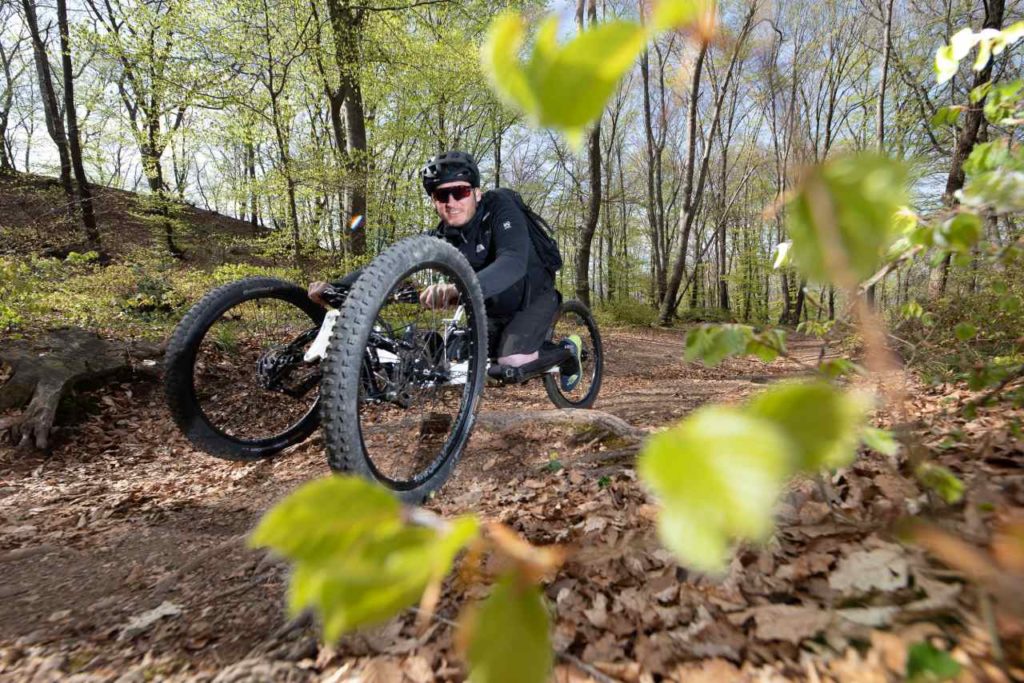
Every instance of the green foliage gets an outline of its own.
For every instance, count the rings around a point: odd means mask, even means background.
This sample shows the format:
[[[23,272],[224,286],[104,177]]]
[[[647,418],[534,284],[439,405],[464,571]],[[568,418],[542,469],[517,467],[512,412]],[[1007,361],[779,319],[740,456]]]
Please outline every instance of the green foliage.
[[[624,325],[641,327],[646,326],[653,326],[657,320],[658,311],[651,306],[632,298],[625,297],[603,303],[595,309],[594,315],[601,325]]]
[[[862,440],[866,446],[879,453],[890,457],[894,456],[898,453],[900,446],[894,435],[890,431],[872,427],[863,429]]]
[[[963,108],[958,106],[948,106],[940,108],[930,119],[930,125],[934,128],[938,128],[944,126],[956,126]]]
[[[787,205],[786,216],[789,233],[793,240],[792,255],[797,266],[809,279],[818,282],[833,282],[842,287],[851,288],[877,270],[894,236],[897,213],[906,202],[906,172],[902,165],[885,157],[872,154],[842,155],[810,170]]]
[[[969,341],[971,339],[977,334],[977,328],[975,325],[968,323],[959,323],[954,330],[955,335],[957,339],[963,342]]]
[[[445,531],[410,525],[403,519],[399,503],[384,489],[359,478],[334,476],[307,484],[266,513],[251,538],[251,545],[272,548],[295,564],[289,590],[289,608],[293,614],[312,606],[322,614],[324,637],[331,642],[354,628],[383,621],[419,600],[428,585],[441,580],[447,574],[457,553],[478,534],[478,522],[472,515],[452,520]]]
[[[752,415],[772,422],[789,437],[791,444],[790,452],[798,470],[812,473],[821,469],[834,469],[849,464],[854,458],[871,403],[866,395],[855,392],[841,393],[824,381],[795,384],[786,384],[760,394],[749,403],[748,412]]]
[[[863,367],[846,358],[834,358],[825,360],[819,364],[818,370],[822,376],[828,379],[834,379],[848,375],[861,374],[865,372]]]
[[[826,321],[806,320],[797,325],[798,332],[819,338],[823,338],[831,331],[834,326],[835,320],[830,320]]]
[[[982,232],[981,218],[974,213],[960,212],[940,225],[935,235],[935,244],[945,250],[964,253],[969,251],[977,242]]]
[[[730,544],[736,540],[763,540],[771,533],[773,508],[784,483],[792,471],[788,440],[772,422],[751,416],[736,408],[714,406],[700,409],[679,424],[650,438],[645,445],[637,463],[639,476],[658,498],[662,507],[658,520],[658,533],[662,541],[683,563],[704,571],[719,571],[725,566]]]
[[[724,568],[731,543],[744,540],[759,541],[772,532],[772,509],[786,481],[799,472],[815,472],[823,468],[837,467],[851,462],[861,439],[880,443],[878,432],[865,433],[869,401],[863,394],[842,392],[823,382],[781,385],[763,392],[742,407],[713,406],[701,408],[675,426],[650,438],[639,455],[637,467],[640,477],[658,498],[662,508],[657,522],[660,539],[683,563],[704,571],[716,571]]]
[[[540,591],[537,586],[524,582],[515,574],[510,573],[500,578],[482,603],[470,609],[462,622],[459,635],[470,666],[470,679],[476,683],[542,683],[548,680],[553,663],[553,653],[550,642],[550,619]]]
[[[962,667],[946,652],[938,649],[926,641],[913,644],[908,650],[906,669],[906,679],[913,683],[928,683],[949,680],[959,676]]]
[[[519,57],[526,36],[526,23],[520,14],[510,10],[493,21],[481,50],[482,66],[492,85],[505,102],[524,114],[534,125],[558,129],[576,148],[581,143],[584,129],[598,118],[621,77],[632,67],[647,41],[654,33],[694,22],[711,10],[709,2],[689,0],[661,0],[656,8],[649,28],[631,21],[613,20],[598,24],[577,35],[563,45],[558,45],[558,19],[552,15],[541,23],[529,58],[524,64]]]
[[[1011,145],[1009,139],[1003,138],[997,140],[976,144],[964,165],[964,171],[967,177],[962,194],[963,205],[970,207],[990,207],[1000,212],[1019,211],[1024,209],[1024,181],[1020,177],[1024,167],[1024,153],[1018,145]]]
[[[1001,31],[986,29],[977,33],[968,28],[964,28],[952,36],[951,43],[938,49],[935,56],[934,68],[939,84],[944,83],[957,74],[960,61],[966,57],[974,47],[978,45],[978,53],[973,64],[973,70],[979,71],[985,67],[993,55],[998,55],[1008,46],[1024,37],[1024,22],[1019,22]]]
[[[915,471],[915,475],[922,485],[933,491],[949,504],[956,504],[963,498],[964,488],[963,482],[948,469],[930,462],[926,462],[918,466]]]
[[[685,358],[688,362],[701,361],[706,367],[713,367],[728,358],[741,355],[752,355],[766,362],[770,362],[782,354],[786,353],[786,333],[779,329],[770,329],[757,333],[752,326],[733,324],[724,325],[704,325],[687,332]]]
[[[519,109],[536,125],[560,129],[578,147],[584,128],[598,117],[620,78],[632,65],[645,44],[646,34],[642,27],[632,22],[614,21],[601,24],[577,36],[562,47],[557,44],[558,19],[552,16],[541,24],[530,59],[526,64],[520,63],[518,55],[524,41],[526,29],[524,20],[516,13],[507,13],[494,21],[482,50],[483,66],[494,87],[509,104]]]

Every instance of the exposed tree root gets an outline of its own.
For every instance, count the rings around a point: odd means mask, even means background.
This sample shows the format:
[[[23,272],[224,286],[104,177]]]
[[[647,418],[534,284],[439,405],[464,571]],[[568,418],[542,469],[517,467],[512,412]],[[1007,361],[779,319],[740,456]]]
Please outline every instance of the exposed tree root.
[[[65,328],[47,332],[43,337],[27,340],[6,340],[0,347],[0,411],[24,408],[21,413],[0,419],[0,436],[9,431],[11,441],[20,447],[46,450],[50,444],[50,434],[61,398],[72,387],[80,382],[104,380],[125,371],[154,374],[157,368],[136,364],[140,361],[159,357],[163,350],[154,344],[110,341],[79,328]]]

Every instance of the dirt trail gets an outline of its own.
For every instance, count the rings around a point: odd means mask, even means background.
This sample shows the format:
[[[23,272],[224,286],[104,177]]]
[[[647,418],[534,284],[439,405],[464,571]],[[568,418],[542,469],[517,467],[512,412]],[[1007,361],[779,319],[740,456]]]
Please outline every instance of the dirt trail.
[[[424,636],[414,633],[408,615],[330,648],[318,645],[313,628],[300,624],[288,629],[284,612],[285,567],[271,556],[245,548],[244,536],[271,504],[307,480],[327,473],[318,437],[273,461],[249,465],[219,461],[191,449],[172,425],[155,384],[120,384],[88,397],[92,414],[58,435],[58,448],[45,460],[5,451],[0,454],[0,676],[10,680],[146,680],[157,679],[296,680],[375,667],[417,681],[463,677],[451,651],[451,629],[439,621]],[[645,498],[629,465],[606,466],[587,456],[600,446],[573,447],[571,429],[525,426],[521,433],[476,433],[455,474],[430,506],[445,515],[470,511],[510,523],[536,543],[561,542],[588,549],[547,588],[556,610],[555,648],[564,653],[560,665],[579,679],[584,668],[599,664],[604,673],[632,681],[642,670],[669,676],[681,665],[733,667],[729,662],[792,662],[799,672],[799,643],[829,631],[805,626],[774,639],[755,637],[766,617],[755,611],[781,591],[790,606],[805,605],[808,619],[821,618],[815,607],[834,599],[825,574],[843,560],[846,544],[870,532],[835,523],[811,486],[796,486],[783,516],[792,526],[764,550],[744,552],[726,580],[688,577],[654,541]],[[657,427],[709,401],[736,401],[772,379],[805,372],[794,362],[729,361],[715,370],[683,362],[683,337],[676,331],[606,331],[607,377],[597,407],[641,427]],[[550,407],[540,384],[487,392],[483,411]],[[866,506],[871,498],[866,489],[841,480],[839,494]],[[795,342],[792,353],[810,364],[818,358],[819,342]],[[460,604],[454,592],[442,601],[440,616],[454,619]],[[849,631],[836,631],[831,646],[840,651]],[[890,487],[905,486],[903,479],[891,478]]]

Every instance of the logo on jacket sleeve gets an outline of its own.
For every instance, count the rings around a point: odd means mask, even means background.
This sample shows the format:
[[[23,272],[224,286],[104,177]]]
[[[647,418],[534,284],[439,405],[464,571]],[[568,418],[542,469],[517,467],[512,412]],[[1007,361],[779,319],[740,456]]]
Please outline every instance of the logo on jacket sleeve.
[[[482,252],[486,250],[485,246],[479,243],[476,247],[476,252],[478,253]]]
[[[508,230],[511,228],[511,224],[510,221],[505,221],[504,223],[503,221],[503,226],[504,230]]]

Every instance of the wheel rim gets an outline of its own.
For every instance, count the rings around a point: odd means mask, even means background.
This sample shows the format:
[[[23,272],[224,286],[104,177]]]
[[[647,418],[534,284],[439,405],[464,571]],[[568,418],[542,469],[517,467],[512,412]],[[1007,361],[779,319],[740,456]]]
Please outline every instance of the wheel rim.
[[[599,346],[593,320],[577,311],[563,308],[552,330],[551,341],[557,344],[574,335],[578,336],[582,342],[580,353],[580,380],[571,391],[567,391],[562,385],[560,376],[553,376],[549,382],[566,401],[575,405],[582,404],[588,401],[596,387],[600,368]]]
[[[439,264],[422,264],[401,277],[385,298],[377,313],[361,375],[357,410],[360,435],[366,460],[377,479],[397,490],[412,489],[429,479],[465,444],[471,425],[475,364],[470,361],[478,352],[472,314],[463,318],[456,333],[445,340],[448,323],[455,309],[429,310],[420,305],[416,293],[433,284],[456,284],[466,301],[465,288],[445,265]],[[451,378],[463,378],[462,383],[450,383]]]
[[[206,330],[197,347],[192,376],[194,396],[207,424],[218,433],[241,444],[259,445],[275,441],[293,430],[315,410],[319,394],[319,365],[304,363],[300,357],[313,341],[319,323],[310,313],[285,299],[265,296],[247,299],[232,305],[220,313]]]

